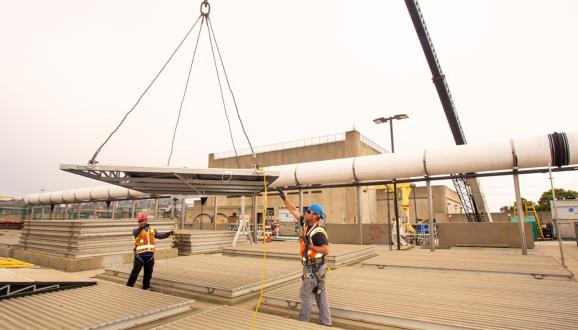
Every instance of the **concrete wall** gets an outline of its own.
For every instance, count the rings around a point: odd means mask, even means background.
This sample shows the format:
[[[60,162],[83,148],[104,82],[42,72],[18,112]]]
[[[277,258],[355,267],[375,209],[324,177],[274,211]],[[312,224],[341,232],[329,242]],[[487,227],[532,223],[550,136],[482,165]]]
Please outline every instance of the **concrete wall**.
[[[326,228],[329,238],[330,243],[337,244],[359,244],[359,225],[351,224],[327,224]],[[363,224],[363,245],[376,244],[387,244],[388,230],[387,225],[381,224]]]
[[[446,217],[448,211],[453,212],[461,210],[461,205],[457,193],[445,186],[440,185],[438,186],[432,186],[432,197],[434,218],[439,222],[448,222]],[[408,214],[411,223],[415,223],[415,217],[421,221],[428,219],[427,196],[427,189],[424,185],[423,187],[417,187],[411,192],[409,201]],[[388,194],[385,190],[376,190],[376,196],[375,223],[387,223],[388,206],[387,202]],[[394,218],[393,192],[389,192],[389,198],[390,216]],[[404,216],[400,207],[400,216]],[[414,192],[415,194],[415,204],[414,201]]]
[[[291,148],[268,152],[258,153],[256,154],[259,165],[264,166],[268,166],[297,163],[352,157],[366,155],[378,154],[379,153],[361,142],[361,134],[357,131],[350,131],[345,133],[345,140],[341,141]],[[237,168],[237,163],[235,157],[216,159],[214,154],[210,154],[208,164],[209,168]],[[253,168],[253,159],[251,154],[238,157],[240,168]]]
[[[521,248],[519,232],[519,228],[517,223],[437,223],[438,230],[439,248],[450,248],[454,246],[500,247],[517,248]],[[527,248],[534,248],[534,243],[532,233],[531,224],[525,223],[525,232]]]
[[[349,188],[338,188],[308,191],[304,193],[304,207],[316,202],[322,206],[327,215],[327,224],[358,224],[359,222],[371,224],[387,224],[387,204],[385,191],[362,187],[360,199],[361,205],[361,219],[358,219],[357,208],[357,187]],[[263,166],[279,165],[302,162],[307,162],[377,154],[378,152],[368,145],[358,131],[350,131],[345,133],[345,140],[333,142],[261,153],[257,154],[258,163]],[[434,213],[459,213],[461,208],[458,196],[455,192],[444,186],[432,186]],[[414,191],[410,195],[410,202],[407,217],[414,223],[416,217],[423,220],[428,218],[427,201],[427,192],[425,187],[416,187],[415,192],[415,207],[414,203]],[[217,201],[220,213],[224,213],[232,219],[233,214],[240,215],[240,198],[233,198],[219,197]],[[237,168],[237,163],[234,157],[215,159],[214,154],[209,154],[209,167],[216,168]],[[285,207],[276,193],[270,193],[268,201],[268,208],[274,208],[274,219],[278,218],[279,210]],[[187,223],[191,222],[201,212],[199,204],[187,209]],[[240,167],[249,168],[253,166],[252,155],[239,156]],[[212,201],[210,198],[202,212],[212,215],[213,211]],[[298,192],[289,192],[288,197],[294,204],[298,206]],[[260,214],[264,211],[264,198],[259,196],[257,209]],[[251,215],[252,201],[247,197],[246,202],[247,214]],[[390,195],[390,206],[393,211],[393,191]],[[203,217],[204,221],[209,222],[209,217]],[[404,216],[403,212],[399,215]]]
[[[449,214],[442,212],[440,213],[436,213],[435,216],[436,221],[442,223],[451,223],[468,222],[467,218],[465,214]],[[492,218],[494,223],[510,223],[512,214],[508,213],[494,212],[496,213],[492,213]],[[547,223],[552,223],[551,215],[549,211],[542,212],[537,212],[541,223],[543,225]],[[529,214],[533,216],[533,213]]]

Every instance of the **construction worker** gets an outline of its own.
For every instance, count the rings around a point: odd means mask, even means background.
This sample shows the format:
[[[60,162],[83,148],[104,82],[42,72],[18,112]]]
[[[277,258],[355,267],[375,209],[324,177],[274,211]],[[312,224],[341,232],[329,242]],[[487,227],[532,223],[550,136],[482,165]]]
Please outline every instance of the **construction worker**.
[[[142,289],[147,290],[149,289],[153,271],[154,263],[155,239],[165,239],[174,234],[174,231],[164,233],[160,233],[155,230],[147,223],[149,217],[144,213],[140,213],[137,218],[139,227],[133,230],[133,237],[135,240],[133,269],[132,270],[127,283],[127,286],[133,287],[142,268],[144,267],[143,284]]]
[[[299,222],[302,228],[302,233],[300,237],[300,249],[301,259],[303,266],[302,285],[300,291],[300,303],[301,307],[299,315],[299,320],[309,322],[311,317],[312,303],[314,297],[319,311],[319,320],[322,325],[331,326],[331,315],[325,285],[326,257],[329,252],[329,243],[327,234],[324,228],[320,225],[319,220],[325,218],[322,207],[316,203],[309,206],[307,211],[302,215],[297,209],[293,203],[287,199],[284,193],[281,189],[277,188],[279,195],[290,212]]]

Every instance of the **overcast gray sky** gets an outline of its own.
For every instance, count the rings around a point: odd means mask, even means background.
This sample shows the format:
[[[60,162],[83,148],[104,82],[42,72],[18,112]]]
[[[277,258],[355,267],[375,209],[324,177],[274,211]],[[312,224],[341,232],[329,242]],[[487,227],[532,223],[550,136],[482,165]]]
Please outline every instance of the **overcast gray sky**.
[[[396,150],[454,144],[426,62],[403,1],[350,1],[212,0],[211,18],[246,127],[255,146],[347,131],[354,128],[381,145],[388,146],[387,126],[373,124],[372,118],[406,112],[411,118],[395,123]],[[0,124],[0,195],[23,197],[28,193],[94,186],[101,183],[59,171],[60,163],[85,163],[138,97],[198,16],[200,1],[81,1],[77,0],[13,1],[0,0]],[[420,3],[469,143],[578,129],[578,37],[578,1],[424,0]],[[193,48],[192,36],[127,121],[98,157],[102,164],[164,166]],[[209,153],[232,150],[222,109],[207,37],[203,32],[178,133],[172,165],[206,168]],[[513,201],[512,179],[504,177],[481,180],[492,210]],[[521,177],[523,196],[535,200],[548,186],[545,175],[534,175]],[[577,173],[555,174],[558,187],[578,190]],[[233,126],[238,147],[247,147],[236,119]]]

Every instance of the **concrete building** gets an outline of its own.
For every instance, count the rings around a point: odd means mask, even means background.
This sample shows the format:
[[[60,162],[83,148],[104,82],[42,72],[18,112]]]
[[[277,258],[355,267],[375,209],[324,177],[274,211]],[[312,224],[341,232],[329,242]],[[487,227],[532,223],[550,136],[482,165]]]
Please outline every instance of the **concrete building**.
[[[357,131],[353,130],[344,133],[264,146],[256,148],[257,163],[261,166],[268,166],[317,161],[371,155],[389,152],[382,147],[365,137]],[[360,223],[357,209],[359,204],[362,223],[387,223],[388,201],[391,208],[390,216],[393,216],[393,192],[386,193],[386,187],[360,187],[359,191],[355,186],[346,188],[316,189],[303,192],[303,208],[312,203],[317,203],[322,205],[327,215],[327,224],[351,224]],[[416,218],[427,219],[427,196],[425,187],[418,187],[406,195],[406,203],[399,202],[402,210],[401,219],[409,218],[413,224]],[[233,152],[209,154],[208,168],[253,168],[253,157],[249,150],[238,150],[238,160]],[[434,214],[461,213],[461,205],[457,193],[445,186],[433,186]],[[213,215],[215,199],[210,197],[202,207],[199,202],[187,208],[186,223],[200,222],[208,223]],[[240,213],[240,198],[218,197],[217,202],[219,216],[217,222],[225,221],[234,222]],[[282,222],[292,220],[276,192],[270,192],[267,205],[269,220]],[[264,196],[257,197],[258,221],[261,221],[264,208]],[[289,198],[299,207],[299,192],[292,191],[287,193]],[[247,214],[251,214],[252,199],[246,198]]]

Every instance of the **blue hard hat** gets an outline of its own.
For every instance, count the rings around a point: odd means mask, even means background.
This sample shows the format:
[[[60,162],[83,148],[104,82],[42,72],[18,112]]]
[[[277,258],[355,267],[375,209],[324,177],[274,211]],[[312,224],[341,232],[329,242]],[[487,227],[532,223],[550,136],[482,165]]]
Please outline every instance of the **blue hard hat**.
[[[319,218],[324,219],[325,217],[325,215],[321,206],[317,204],[312,204],[308,207],[308,211],[314,212],[319,215]]]

